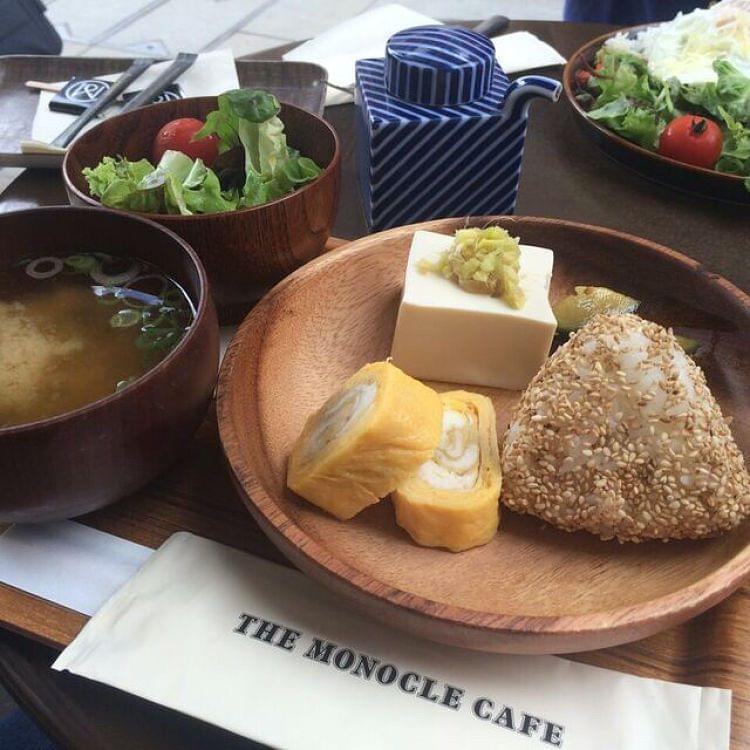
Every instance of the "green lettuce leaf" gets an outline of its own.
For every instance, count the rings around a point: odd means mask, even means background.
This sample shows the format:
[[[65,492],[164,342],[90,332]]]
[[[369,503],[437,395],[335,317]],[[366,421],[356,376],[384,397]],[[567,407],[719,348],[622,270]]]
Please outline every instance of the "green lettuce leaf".
[[[244,150],[244,164],[245,180],[240,191],[239,206],[257,206],[292,192],[295,188],[316,178],[322,171],[311,159],[300,157],[298,152],[288,147],[283,123],[278,116],[280,105],[276,97],[264,91],[237,89],[218,96],[218,110],[209,114],[203,129],[196,134],[196,138],[216,133],[220,140],[220,154],[239,146]]]
[[[607,121],[616,118],[622,118],[632,106],[625,95],[620,95],[617,99],[611,100],[588,112],[588,117],[595,120]]]
[[[680,113],[675,105],[675,101],[679,95],[679,83],[675,80],[657,82],[650,78],[645,59],[639,55],[622,51],[614,51],[603,47],[596,58],[599,68],[589,81],[587,100],[593,99],[588,116],[603,123],[609,128],[626,138],[648,148],[655,148],[660,134],[667,122]]]
[[[135,162],[107,157],[95,168],[84,171],[92,194],[100,198],[103,204],[114,208],[152,213],[165,213],[187,215],[198,213],[212,213],[236,210],[239,200],[237,194],[223,194],[217,175],[199,159],[193,160],[182,152],[166,151],[157,166],[153,167],[147,160]]]
[[[718,113],[726,126],[721,155],[716,165],[717,171],[739,175],[750,175],[750,130],[719,105]]]
[[[187,186],[187,182],[183,184],[183,197],[185,205],[190,212],[205,214],[236,210],[238,206],[238,198],[234,195],[222,192],[218,177],[212,170],[204,167],[205,175],[201,184],[191,187]]]
[[[100,199],[104,205],[118,209],[145,212],[160,212],[162,205],[161,195],[151,190],[139,190],[139,182],[155,169],[148,160],[130,161],[123,158],[105,157],[95,168],[84,168],[83,174],[87,181],[91,195]]]
[[[237,89],[226,92],[222,95],[228,100],[231,108],[238,118],[257,123],[265,122],[280,113],[280,105],[276,96],[265,91],[248,89]]]
[[[590,85],[596,88],[597,94],[597,108],[624,96],[632,101],[646,102],[653,102],[661,88],[652,86],[649,78],[645,60],[640,56],[626,52],[613,52],[603,47],[597,61],[602,67],[590,81]]]
[[[299,156],[297,151],[287,147],[283,123],[276,115],[261,123],[241,119],[238,130],[241,143],[245,151],[245,171],[246,179],[242,191],[241,206],[256,206],[281,197],[291,192],[297,187],[316,178],[322,171],[314,161],[308,158]]]
[[[156,167],[156,171],[162,173],[169,174],[173,176],[182,183],[187,178],[194,166],[194,161],[188,156],[180,151],[172,150],[166,150]],[[200,162],[201,168],[203,164],[201,160],[196,160],[195,164]]]
[[[164,195],[167,212],[171,214],[192,215],[193,211],[188,208],[185,198],[185,190],[180,180],[173,174],[166,173],[164,177]]]
[[[750,80],[726,60],[719,59],[713,62],[713,67],[717,74],[717,82],[684,86],[683,96],[687,101],[704,109],[709,113],[717,117],[721,116],[720,108],[743,124],[750,124]]]
[[[249,89],[237,89],[220,94],[217,100],[219,109],[208,114],[204,127],[193,137],[198,139],[215,133],[219,139],[219,152],[223,153],[240,144],[239,129],[240,120],[256,123],[262,123],[276,116],[280,110],[279,100],[273,95],[265,91]]]
[[[238,200],[233,196],[225,196],[222,192],[218,177],[211,169],[207,168],[201,159],[193,160],[181,152],[173,151],[166,151],[159,163],[155,172],[163,180],[165,201],[168,212],[185,215],[215,213],[236,210]]]
[[[588,115],[591,119],[601,121],[609,128],[626,138],[648,148],[654,148],[663,125],[654,111],[645,108],[633,106],[624,94],[619,98],[589,112]]]
[[[322,170],[313,160],[307,157],[296,156],[288,159],[284,165],[284,172],[288,179],[295,185],[303,184],[312,180],[319,176]]]
[[[239,144],[239,137],[237,131],[239,119],[232,110],[230,100],[224,95],[219,95],[218,100],[218,109],[209,113],[204,126],[195,134],[194,139],[198,139],[215,133],[219,139],[219,154],[223,153],[233,148]]]

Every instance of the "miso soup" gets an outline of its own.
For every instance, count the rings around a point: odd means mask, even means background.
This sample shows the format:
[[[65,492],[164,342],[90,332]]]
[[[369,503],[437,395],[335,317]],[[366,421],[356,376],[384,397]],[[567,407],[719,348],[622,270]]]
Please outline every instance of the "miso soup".
[[[0,268],[0,428],[34,421],[68,412],[126,387],[159,362],[179,343],[195,317],[192,302],[181,287],[152,264],[133,258],[116,257],[102,253],[83,253],[74,255],[29,258],[8,268]]]

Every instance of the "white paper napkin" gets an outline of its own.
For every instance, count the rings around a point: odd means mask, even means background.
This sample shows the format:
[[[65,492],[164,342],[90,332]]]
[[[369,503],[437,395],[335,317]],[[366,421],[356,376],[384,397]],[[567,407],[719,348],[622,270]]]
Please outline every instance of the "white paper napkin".
[[[731,691],[640,678],[552,657],[490,655],[442,646],[408,636],[354,613],[338,597],[299,573],[185,532],[171,537],[99,612],[52,666],[105,683],[275,747],[291,750],[453,748],[528,750],[537,747],[562,747],[571,750],[728,750]]]
[[[350,88],[354,86],[356,60],[366,58],[383,57],[386,43],[393,34],[410,27],[441,23],[434,19],[397,4],[388,4],[353,17],[329,29],[317,37],[302,44],[283,55],[283,60],[313,62],[327,69],[329,82],[341,87]],[[351,102],[353,96],[328,86],[326,106]]]
[[[233,53],[230,49],[222,49],[199,55],[193,65],[177,79],[184,97],[205,96],[217,95],[225,91],[239,87],[239,83]],[[49,151],[50,147],[45,147],[74,120],[77,115],[51,111],[48,104],[56,94],[42,91],[39,95],[39,100],[32,126],[31,140],[21,144],[24,153]],[[125,92],[138,91],[144,89],[165,69],[171,65],[171,60],[155,64],[128,87]],[[109,74],[94,77],[110,81],[115,80],[120,74]],[[113,106],[106,111],[103,116],[117,113],[119,107]],[[102,120],[96,119],[82,130],[84,132]]]
[[[557,50],[528,31],[519,31],[492,38],[496,53],[496,57],[503,69],[507,73],[514,73],[537,68],[555,65],[565,64],[566,60]]]
[[[327,69],[331,83],[344,88],[353,88],[355,79],[355,64],[358,59],[383,57],[388,38],[398,31],[415,26],[442,23],[397,4],[390,4],[365,12],[331,28],[317,37],[302,44],[284,55],[284,59],[317,63]],[[536,68],[565,63],[565,59],[552,47],[529,32],[521,31],[493,38],[498,60],[507,74]],[[326,100],[327,106],[351,102],[354,98],[351,94],[329,87]]]
[[[4,583],[87,615],[93,615],[137,570],[154,551],[149,548],[75,522],[55,522],[38,524],[16,524],[0,535],[0,580]]]

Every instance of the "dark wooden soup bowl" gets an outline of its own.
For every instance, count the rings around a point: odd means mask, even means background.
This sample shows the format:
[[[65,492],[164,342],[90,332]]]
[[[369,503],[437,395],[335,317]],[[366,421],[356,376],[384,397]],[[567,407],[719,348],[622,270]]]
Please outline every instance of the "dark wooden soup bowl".
[[[201,422],[211,398],[217,376],[219,343],[218,325],[204,269],[187,242],[154,222],[112,211],[60,206],[0,214],[0,266],[36,254],[42,255],[102,251],[115,255],[129,255],[151,262],[183,286],[198,312],[195,321],[180,343],[163,361],[123,390],[68,413],[23,425],[0,428],[0,522],[40,522],[77,516],[107,505],[134,491],[158,475],[173,461]]]
[[[224,213],[187,216],[160,214],[143,214],[171,229],[188,241],[205,264],[221,322],[239,322],[255,301],[281,278],[321,253],[329,236],[338,201],[340,174],[339,146],[335,132],[322,118],[290,104],[282,104],[280,116],[284,123],[288,144],[316,161],[325,170],[317,179],[291,194],[263,205]],[[163,125],[176,118],[191,117],[203,120],[217,105],[216,97],[197,97],[153,105],[105,120],[78,138],[69,149],[63,163],[63,175],[70,202],[75,205],[102,205],[90,195],[82,170],[97,165],[104,156],[121,155],[130,159],[151,158],[152,141]]]

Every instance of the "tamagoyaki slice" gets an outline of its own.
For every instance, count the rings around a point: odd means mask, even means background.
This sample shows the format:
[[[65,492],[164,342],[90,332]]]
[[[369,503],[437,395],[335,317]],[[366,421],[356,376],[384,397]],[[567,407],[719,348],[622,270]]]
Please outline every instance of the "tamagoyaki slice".
[[[392,496],[397,521],[419,545],[445,548],[457,552],[485,544],[493,538],[499,525],[499,499],[501,488],[501,475],[494,406],[488,397],[464,391],[452,391],[441,394],[443,409],[441,438],[435,453],[411,476],[399,485]]]
[[[440,440],[442,417],[442,402],[435,391],[407,375],[388,361],[367,364],[345,382],[341,389],[330,397],[318,411],[309,417],[293,448],[288,464],[287,483],[290,488],[307,500],[342,520],[350,518],[388,494],[431,457]]]

